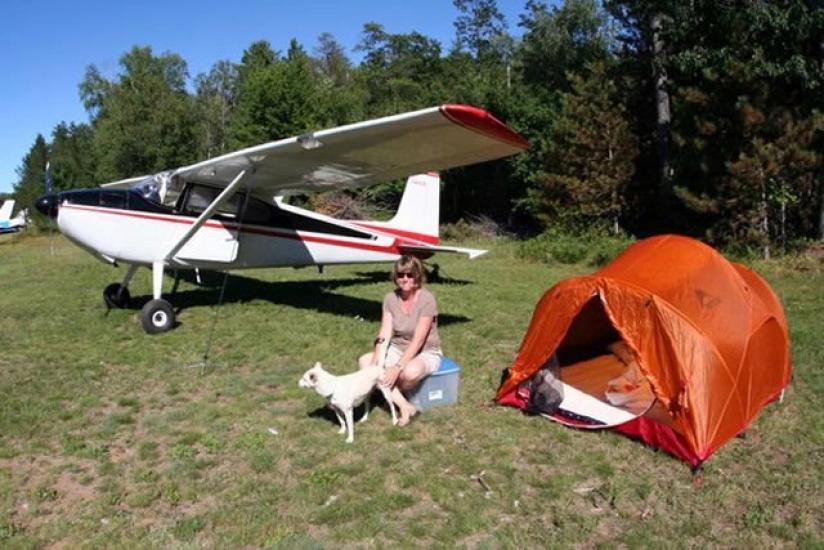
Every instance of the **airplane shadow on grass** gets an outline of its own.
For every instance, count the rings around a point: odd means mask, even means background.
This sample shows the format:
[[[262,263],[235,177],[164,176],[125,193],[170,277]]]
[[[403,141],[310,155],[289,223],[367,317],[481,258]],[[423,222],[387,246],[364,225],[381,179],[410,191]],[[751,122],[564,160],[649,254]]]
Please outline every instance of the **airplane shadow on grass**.
[[[320,279],[297,281],[264,281],[236,274],[229,274],[222,303],[245,303],[255,300],[264,300],[274,304],[348,317],[359,317],[369,322],[379,323],[381,316],[381,300],[371,300],[337,293],[333,290],[360,285],[367,285],[388,280],[386,272],[359,273],[357,278]],[[173,306],[178,314],[183,310],[193,307],[218,305],[224,273],[202,273],[202,285],[198,288],[163,295]],[[470,321],[469,317],[441,313],[438,320],[440,326]],[[151,295],[133,296],[128,309],[139,311],[151,299]],[[185,272],[180,275],[181,280],[194,281],[193,274]]]

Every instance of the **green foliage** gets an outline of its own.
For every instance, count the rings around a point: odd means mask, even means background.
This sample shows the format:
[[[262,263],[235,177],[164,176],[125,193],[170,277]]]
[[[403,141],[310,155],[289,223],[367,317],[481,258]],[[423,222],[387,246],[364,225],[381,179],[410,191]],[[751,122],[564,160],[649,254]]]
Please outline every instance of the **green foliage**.
[[[810,223],[811,215],[804,216],[805,205],[815,204],[821,189],[824,160],[815,143],[816,137],[824,139],[824,116],[817,112],[810,118],[797,122],[788,111],[772,113],[753,129],[750,138],[736,160],[727,164],[730,180],[723,189],[721,212],[726,235],[739,245],[752,244],[760,247],[765,257],[770,257],[772,243],[778,243],[784,250],[792,225]],[[801,233],[809,233],[811,228],[807,227]]]
[[[192,98],[186,92],[187,64],[179,55],[167,53],[155,57],[150,47],[135,47],[120,58],[121,71],[114,81],[104,80],[94,66],[89,67],[80,89],[91,116],[94,130],[94,150],[97,161],[97,177],[102,182],[154,172],[191,163],[196,159],[197,148],[195,111]]]
[[[498,8],[495,0],[453,0],[454,5],[460,14],[456,19],[454,23],[456,31],[456,46],[458,50],[465,49],[476,60],[481,64],[496,63],[511,54],[511,41],[507,40],[506,19]]]
[[[566,229],[560,226],[554,226],[538,236],[520,243],[517,252],[518,257],[529,260],[542,262],[550,265],[557,264],[583,264],[594,267],[600,267],[608,263],[635,241],[632,238],[623,234],[616,235],[603,228],[593,226],[588,228]]]
[[[608,36],[606,26],[606,15],[595,0],[569,0],[549,10],[545,3],[535,0],[528,0],[520,25],[525,29],[517,57],[524,82],[531,92],[540,95],[545,101],[560,93],[572,91],[569,76],[583,71],[588,64],[608,58]]]
[[[22,162],[21,166],[17,168],[18,181],[14,186],[15,207],[18,211],[22,209],[27,209],[29,214],[37,225],[45,225],[45,220],[40,217],[34,208],[34,204],[38,197],[44,193],[45,185],[45,173],[48,154],[48,146],[43,136],[38,134]]]
[[[319,94],[309,58],[296,41],[292,40],[286,59],[276,59],[273,52],[267,56],[258,46],[255,56],[244,56],[245,61],[239,68],[240,80],[237,95],[237,107],[230,126],[231,147],[245,147],[303,133],[316,128],[321,121],[321,112],[317,109]]]
[[[228,136],[236,101],[238,81],[238,67],[229,61],[224,60],[216,63],[207,74],[198,75],[195,80],[197,115],[201,128],[200,135],[203,140],[198,154],[206,159],[228,152]]]
[[[595,63],[589,67],[585,76],[572,76],[572,92],[563,96],[561,111],[554,127],[552,144],[546,158],[545,175],[540,182],[541,186],[536,192],[541,209],[537,214],[547,225],[562,217],[584,223],[611,223],[615,232],[620,228],[622,215],[627,203],[625,191],[634,172],[637,153],[637,140],[631,129],[626,111],[617,98],[617,88],[603,63]]]
[[[454,41],[448,46],[418,32],[390,33],[378,22],[365,23],[357,49],[362,59],[354,64],[332,34],[322,33],[310,54],[294,39],[284,54],[263,39],[250,43],[236,64],[224,59],[190,80],[185,60],[170,51],[156,56],[149,47],[133,47],[122,55],[117,76],[108,79],[96,66],[88,66],[78,91],[89,116],[89,124],[56,124],[50,137],[38,136],[18,167],[14,193],[19,208],[30,207],[42,191],[45,162],[49,160],[57,191],[155,172],[257,144],[314,130],[445,103],[466,103],[486,109],[527,138],[532,146],[525,153],[494,162],[444,172],[441,217],[446,223],[481,216],[524,235],[569,220],[585,225],[607,221],[613,228],[638,233],[683,232],[744,249],[779,252],[794,240],[824,238],[824,188],[822,162],[821,98],[824,88],[824,9],[806,0],[759,2],[584,0],[527,0],[520,16],[521,39],[515,40],[496,0],[455,0]],[[399,184],[388,184],[351,194],[366,212],[394,200]],[[669,123],[657,120],[662,104],[671,115]]]
[[[381,25],[372,22],[364,25],[361,40],[355,50],[363,53],[364,58],[358,73],[358,80],[366,91],[367,113],[371,116],[386,115],[429,106],[442,99],[442,71],[441,48],[438,42],[416,32],[408,34],[391,34],[386,32]]]

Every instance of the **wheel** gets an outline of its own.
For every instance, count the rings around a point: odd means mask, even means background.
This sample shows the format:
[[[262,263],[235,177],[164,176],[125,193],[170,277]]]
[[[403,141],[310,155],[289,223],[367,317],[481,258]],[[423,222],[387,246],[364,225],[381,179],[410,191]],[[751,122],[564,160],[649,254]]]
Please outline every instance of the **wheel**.
[[[130,294],[128,288],[123,286],[119,283],[112,283],[105,288],[103,294],[103,299],[108,308],[115,308],[122,309],[128,307],[130,300]]]
[[[170,303],[162,299],[153,299],[144,305],[141,311],[140,318],[142,327],[147,333],[152,334],[160,333],[168,331],[174,326],[175,316],[174,311]]]

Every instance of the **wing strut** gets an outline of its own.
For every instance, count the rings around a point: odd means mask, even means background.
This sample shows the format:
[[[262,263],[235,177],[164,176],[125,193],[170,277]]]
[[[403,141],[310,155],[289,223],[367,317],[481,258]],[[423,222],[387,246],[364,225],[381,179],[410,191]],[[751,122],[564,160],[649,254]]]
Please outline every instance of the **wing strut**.
[[[242,170],[206,209],[200,215],[181,238],[173,245],[163,258],[154,261],[152,265],[153,283],[153,297],[156,301],[161,298],[162,288],[163,274],[166,262],[175,256],[180,250],[194,235],[213,214],[217,208],[226,202],[245,180],[244,176],[247,174],[247,170]]]
[[[243,169],[234,179],[201,214],[194,223],[172,248],[168,251],[163,260],[167,261],[174,257],[180,250],[194,235],[199,229],[213,214],[217,208],[224,204],[243,182],[247,171]]]

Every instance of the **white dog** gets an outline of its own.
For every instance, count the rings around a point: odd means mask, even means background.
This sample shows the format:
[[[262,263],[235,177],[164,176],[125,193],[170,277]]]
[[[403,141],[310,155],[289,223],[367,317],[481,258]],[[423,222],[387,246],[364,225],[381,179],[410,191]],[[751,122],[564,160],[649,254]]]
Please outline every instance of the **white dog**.
[[[322,396],[327,399],[335,412],[341,427],[339,433],[344,433],[348,431],[346,442],[351,444],[354,440],[353,415],[353,409],[367,400],[365,413],[359,421],[364,422],[368,418],[369,408],[368,399],[375,387],[379,388],[389,406],[391,412],[393,425],[397,425],[397,416],[391,397],[391,388],[378,384],[384,371],[382,365],[373,366],[342,376],[335,376],[324,369],[319,361],[301,377],[299,384],[300,388],[313,388]]]

